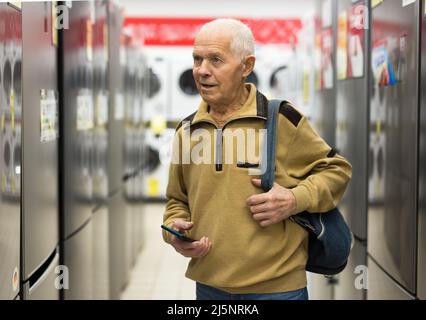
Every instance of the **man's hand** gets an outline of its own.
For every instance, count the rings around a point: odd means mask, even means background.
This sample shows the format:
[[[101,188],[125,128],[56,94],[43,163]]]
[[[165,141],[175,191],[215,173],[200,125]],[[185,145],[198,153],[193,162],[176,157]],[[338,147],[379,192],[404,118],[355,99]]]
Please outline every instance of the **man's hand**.
[[[186,257],[197,258],[205,256],[209,251],[212,245],[211,241],[207,237],[203,237],[199,240],[194,242],[188,242],[180,240],[176,236],[172,235],[170,243],[175,249],[179,253]],[[189,230],[193,227],[193,223],[189,222],[179,219],[177,219],[174,223],[171,228],[179,232],[183,233],[187,230]]]
[[[284,220],[295,214],[296,214],[296,199],[291,191],[275,183],[273,187],[269,192],[251,196],[247,200],[247,204],[254,218],[262,227],[266,227],[275,224]],[[257,187],[261,187],[261,179],[252,179],[252,183]]]

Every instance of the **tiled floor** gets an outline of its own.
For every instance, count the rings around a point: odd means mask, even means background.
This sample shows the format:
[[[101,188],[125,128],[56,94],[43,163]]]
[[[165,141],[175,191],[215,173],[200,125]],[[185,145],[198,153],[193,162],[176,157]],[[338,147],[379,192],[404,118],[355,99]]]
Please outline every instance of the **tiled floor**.
[[[129,284],[122,294],[121,299],[126,300],[133,300],[137,299],[146,300],[178,300],[195,299],[195,283],[184,276],[189,260],[180,255],[169,245],[163,242],[160,226],[162,222],[162,217],[164,209],[164,205],[160,204],[148,204],[144,210],[144,219],[143,223],[145,235],[144,238],[145,242],[143,248],[131,273]]]

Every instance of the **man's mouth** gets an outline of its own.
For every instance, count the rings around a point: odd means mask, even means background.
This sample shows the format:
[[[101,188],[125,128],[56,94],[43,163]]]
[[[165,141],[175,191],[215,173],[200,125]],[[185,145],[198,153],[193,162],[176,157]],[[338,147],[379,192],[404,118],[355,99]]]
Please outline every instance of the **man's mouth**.
[[[201,83],[201,87],[204,89],[209,89],[215,87],[216,85],[209,84],[205,84]]]

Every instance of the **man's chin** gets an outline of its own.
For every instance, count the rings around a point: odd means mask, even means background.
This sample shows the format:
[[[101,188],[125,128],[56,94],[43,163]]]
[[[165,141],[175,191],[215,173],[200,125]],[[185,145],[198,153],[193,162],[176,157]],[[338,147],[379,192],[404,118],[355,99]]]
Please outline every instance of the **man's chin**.
[[[213,99],[213,95],[210,93],[206,93],[201,91],[200,94],[200,95],[204,101],[208,102],[206,103],[211,103]]]

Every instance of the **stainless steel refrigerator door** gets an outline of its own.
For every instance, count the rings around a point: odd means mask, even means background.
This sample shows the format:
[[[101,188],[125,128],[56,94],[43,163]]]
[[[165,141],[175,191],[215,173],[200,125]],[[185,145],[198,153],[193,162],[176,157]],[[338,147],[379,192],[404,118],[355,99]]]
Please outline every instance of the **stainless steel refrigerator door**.
[[[108,7],[108,21],[109,35],[108,54],[109,58],[108,69],[109,75],[108,79],[110,96],[109,107],[108,148],[108,173],[110,188],[109,193],[111,196],[108,204],[110,224],[109,224],[110,290],[110,297],[113,299],[118,299],[123,288],[128,280],[130,269],[130,259],[129,254],[130,244],[128,240],[130,235],[128,209],[124,200],[123,186],[124,163],[123,154],[125,149],[124,130],[124,110],[123,95],[124,89],[129,90],[131,88],[124,88],[123,79],[123,73],[124,65],[121,38],[121,30],[123,21],[123,17],[117,7],[113,5]],[[128,127],[133,125],[131,121],[127,121]],[[125,116],[129,116],[127,110]],[[135,85],[133,82],[128,85]]]
[[[21,208],[21,194],[20,189],[16,190],[15,183],[11,181],[17,178],[15,164],[19,164],[13,159],[14,155],[19,156],[14,150],[14,145],[20,146],[20,138],[13,129],[10,104],[10,96],[12,80],[12,60],[14,60],[15,42],[13,35],[17,33],[10,30],[11,26],[19,26],[21,13],[16,10],[5,3],[0,3],[0,24],[6,27],[0,29],[0,79],[1,83],[0,106],[0,176],[1,180],[0,191],[0,289],[0,300],[13,300],[19,292],[20,260],[20,253],[21,241],[20,236],[21,226],[20,222],[21,218],[20,212]],[[13,184],[15,188],[11,188]]]
[[[109,226],[109,251],[110,263],[109,267],[110,271],[110,299],[119,299],[121,292],[127,283],[130,272],[129,268],[130,264],[126,248],[127,240],[127,233],[130,231],[126,229],[129,218],[128,209],[125,203],[122,189],[109,199],[109,217],[110,221]]]
[[[424,301],[426,298],[426,169],[424,165],[419,167],[419,193],[418,222],[418,258],[417,275],[418,273],[417,282],[417,296]],[[420,158],[419,163],[426,163],[426,12],[422,19],[422,33],[421,52],[422,56],[421,58],[422,64],[421,68],[420,111],[420,138],[419,136]],[[426,8],[426,2],[422,5]]]
[[[57,98],[57,76],[56,47],[52,41],[52,3],[22,3],[23,47],[23,118],[24,122],[23,139],[23,200],[24,282],[32,274],[55,249],[58,244],[59,240],[58,147],[57,135],[59,130],[57,120],[58,107]],[[44,128],[45,121],[54,127],[48,129]]]
[[[93,27],[93,73],[94,115],[94,135],[92,176],[93,180],[93,196],[96,206],[100,203],[106,203],[109,193],[108,158],[108,129],[110,125],[111,118],[109,116],[109,101],[110,97],[108,83],[109,72],[108,68],[109,52],[108,54],[109,32],[107,14],[108,1],[95,1],[91,10],[94,10],[95,16]],[[116,152],[121,154],[121,149]]]
[[[360,239],[365,240],[367,235],[368,170],[367,172],[368,139],[369,99],[369,64],[368,57],[369,49],[368,24],[364,29],[360,22],[359,28],[356,33],[346,37],[350,43],[359,41],[360,48],[353,45],[358,51],[356,59],[351,54],[350,45],[338,50],[338,62],[340,62],[337,72],[343,74],[337,79],[336,88],[336,147],[340,154],[347,158],[352,165],[353,175],[339,207],[354,235]],[[354,17],[348,17],[348,12],[360,11],[359,7],[367,2],[359,2],[355,4],[349,0],[339,0],[337,13],[345,23],[345,29],[341,29],[342,33],[349,32],[349,20]],[[362,76],[356,73],[356,68],[362,69]],[[353,75],[348,74],[350,68]]]
[[[416,293],[416,267],[417,241],[416,237],[417,225],[417,186],[418,96],[418,77],[419,9],[419,1],[415,2],[403,7],[399,1],[384,1],[372,10],[372,67],[373,79],[370,112],[370,152],[374,153],[372,170],[381,173],[380,179],[370,184],[370,192],[368,219],[368,252],[382,268],[411,293]]]
[[[105,300],[109,299],[109,248],[109,227],[108,229],[109,222],[108,207],[101,206],[94,214],[92,219],[93,227],[93,237],[96,241],[93,241],[93,292],[93,299],[98,300]]]
[[[63,246],[64,264],[68,269],[69,273],[69,288],[63,291],[65,300],[91,300],[94,296],[93,292],[95,276],[94,275],[95,270],[94,267],[93,236],[93,221],[89,220],[78,232],[64,242]]]
[[[315,103],[312,122],[315,128],[321,136],[330,146],[335,147],[336,109],[336,60],[335,56],[336,48],[336,18],[337,0],[319,0],[317,3],[317,13],[320,18],[321,23],[316,31],[316,35],[322,38],[322,43],[326,42],[329,47],[322,46],[322,59],[320,68],[321,70],[321,80],[318,80],[322,85],[321,89],[317,89],[315,96]]]
[[[20,252],[20,200],[12,201],[0,195],[0,253],[1,257],[0,264],[0,300],[12,300],[19,292],[19,285]]]
[[[132,233],[132,255],[131,253],[132,259],[132,265],[136,264],[139,253],[141,251],[143,243],[142,244],[143,227],[142,229],[143,223],[143,216],[145,213],[145,208],[142,202],[139,201],[134,203],[133,205],[129,203],[128,206],[131,217]]]
[[[30,281],[25,283],[23,287],[24,289],[24,300],[58,300],[61,286],[65,284],[66,286],[67,276],[67,272],[59,268],[59,254],[55,251],[52,255],[48,265],[33,283]]]
[[[334,288],[334,300],[364,300],[366,295],[366,288],[367,284],[366,277],[368,274],[367,263],[366,246],[359,241],[355,241],[348,263],[344,271],[337,276],[337,282]]]
[[[385,273],[369,256],[367,261],[368,265],[368,281],[367,300],[411,300],[415,298],[413,296]]]
[[[68,10],[69,18],[69,28],[60,30],[63,42],[63,46],[61,54],[62,58],[61,71],[64,89],[62,93],[61,118],[61,124],[63,125],[61,141],[63,152],[63,161],[62,165],[64,169],[62,180],[63,194],[63,214],[64,234],[60,236],[64,239],[72,234],[91,218],[93,203],[93,187],[94,119],[93,72],[93,8],[89,1],[75,1]]]
[[[110,94],[109,107],[108,142],[108,152],[107,157],[108,161],[108,173],[110,188],[110,193],[122,187],[124,171],[124,146],[125,142],[124,137],[124,119],[121,115],[124,107],[122,98],[123,90],[123,71],[124,67],[122,59],[123,55],[123,45],[121,42],[123,22],[123,17],[120,10],[114,5],[108,7],[108,32],[109,36],[108,49],[108,86]],[[128,127],[133,125],[129,120]],[[128,85],[135,85],[135,82]]]

